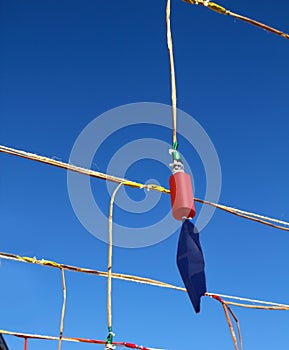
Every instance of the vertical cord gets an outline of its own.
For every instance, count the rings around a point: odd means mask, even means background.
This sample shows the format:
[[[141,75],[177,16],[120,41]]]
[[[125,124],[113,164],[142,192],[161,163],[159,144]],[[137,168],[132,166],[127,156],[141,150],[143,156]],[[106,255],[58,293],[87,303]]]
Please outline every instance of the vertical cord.
[[[172,125],[173,131],[172,140],[173,148],[177,150],[177,133],[176,129],[177,129],[176,123],[177,115],[177,111],[176,102],[177,104],[176,89],[175,68],[174,63],[173,44],[172,40],[171,25],[170,17],[171,9],[171,1],[167,0],[166,14],[167,36],[167,43],[169,54],[170,63],[171,85],[171,89],[172,111]]]
[[[242,339],[239,322],[237,318],[229,306],[227,306],[226,302],[218,295],[211,294],[210,297],[220,302],[222,305],[226,318],[230,331],[234,344],[234,346],[235,350],[239,350],[238,345],[237,339],[235,333],[228,311],[229,311],[232,316],[234,319],[237,325],[238,330],[238,334],[240,345],[240,350],[242,350]]]
[[[243,346],[242,345],[243,342],[242,341],[241,331],[239,322],[237,318],[230,307],[227,304],[227,308],[231,314],[235,321],[237,325],[238,334],[240,346],[240,350],[242,350]]]
[[[24,350],[27,350],[28,348],[28,339],[26,338],[24,338]]]
[[[106,345],[106,349],[108,349],[112,348],[112,343],[113,335],[114,335],[112,331],[112,311],[111,304],[112,295],[111,297],[112,287],[112,260],[113,250],[112,237],[113,211],[113,207],[116,194],[122,185],[124,183],[120,183],[116,188],[113,193],[111,197],[109,210],[108,241],[108,265],[107,288],[107,311],[108,331],[109,333],[107,338]]]
[[[229,327],[234,344],[234,346],[235,350],[238,350],[238,345],[237,340],[233,327],[231,320],[228,313],[227,306],[224,302],[222,304],[225,314]]]
[[[62,341],[64,325],[64,321],[66,306],[66,297],[67,293],[66,289],[65,274],[63,267],[61,270],[62,276],[62,283],[63,297],[63,301],[61,317],[60,324],[59,338],[58,345],[58,350],[61,350]]]

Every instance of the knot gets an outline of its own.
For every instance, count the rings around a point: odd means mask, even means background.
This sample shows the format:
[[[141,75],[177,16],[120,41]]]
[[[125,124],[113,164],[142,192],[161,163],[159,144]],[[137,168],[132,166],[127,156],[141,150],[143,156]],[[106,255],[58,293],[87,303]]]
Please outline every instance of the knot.
[[[108,327],[108,335],[106,339],[106,342],[105,349],[115,349],[115,346],[111,343],[113,343],[113,338],[115,335],[112,331],[112,327]]]

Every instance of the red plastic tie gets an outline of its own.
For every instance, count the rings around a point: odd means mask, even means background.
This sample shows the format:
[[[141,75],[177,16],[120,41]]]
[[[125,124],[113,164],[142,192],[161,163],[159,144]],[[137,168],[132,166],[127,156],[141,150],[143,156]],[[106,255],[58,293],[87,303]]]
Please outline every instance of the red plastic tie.
[[[223,304],[224,304],[223,298],[222,300],[219,296],[215,295],[211,295],[212,298],[215,299]]]

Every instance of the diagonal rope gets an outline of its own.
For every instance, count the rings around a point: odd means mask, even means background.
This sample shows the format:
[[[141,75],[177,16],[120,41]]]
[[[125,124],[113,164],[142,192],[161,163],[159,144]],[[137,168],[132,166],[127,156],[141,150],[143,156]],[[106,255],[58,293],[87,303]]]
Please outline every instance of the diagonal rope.
[[[141,189],[144,188],[168,194],[171,192],[167,189],[161,186],[153,184],[144,184],[106,174],[59,161],[50,158],[27,152],[20,150],[15,149],[0,145],[0,152],[28,159],[47,164],[83,174],[97,178],[118,183],[122,183],[123,185]],[[250,212],[223,205],[200,199],[196,198],[195,197],[195,201],[204,204],[209,205],[227,212],[246,219],[253,221],[275,228],[285,231],[289,231],[289,227],[283,227],[285,226],[289,226],[289,222],[284,221]],[[271,222],[277,223],[281,225],[272,224]]]
[[[281,224],[282,225],[289,226],[289,222],[283,221],[278,219],[272,218],[258,214],[251,212],[245,211],[240,209],[227,206],[220,204],[215,204],[215,203],[204,200],[195,199],[198,201],[204,204],[206,204],[231,213],[237,215],[241,217],[249,217],[253,220],[254,217],[263,220],[262,223],[264,223],[264,221],[269,221]]]
[[[28,263],[33,264],[66,270],[76,272],[97,275],[95,276],[107,277],[109,273],[101,271],[74,266],[70,265],[62,264],[53,261],[42,259],[41,260],[34,258],[15,255],[13,254],[0,252],[0,259],[3,259]],[[252,299],[216,293],[210,293],[206,292],[205,296],[211,297],[214,295],[227,299],[242,301],[243,303],[232,302],[226,300],[226,304],[247,308],[269,310],[280,310],[289,311],[289,305],[285,304]],[[111,276],[116,279],[123,280],[130,282],[144,284],[159,287],[186,292],[186,288],[181,287],[177,286],[164,282],[148,278],[138,276],[116,273],[112,273]],[[261,305],[249,305],[248,303],[254,304],[256,303]]]
[[[97,171],[84,168],[71,164],[62,162],[54,159],[24,151],[0,145],[0,152],[20,157],[51,165],[64,169],[73,171],[82,174],[91,176],[97,178],[118,183],[122,183],[128,186],[132,187],[141,188],[145,188],[162,192],[165,192],[169,193],[169,191],[159,186],[151,184],[145,185],[132,181],[99,172]]]
[[[206,7],[214,11],[224,15],[228,15],[241,20],[255,26],[268,31],[276,35],[282,36],[284,38],[289,40],[289,35],[285,33],[284,32],[262,23],[258,21],[252,19],[238,14],[230,11],[223,7],[213,2],[206,0],[181,0],[183,1],[190,4],[197,5],[201,5]]]

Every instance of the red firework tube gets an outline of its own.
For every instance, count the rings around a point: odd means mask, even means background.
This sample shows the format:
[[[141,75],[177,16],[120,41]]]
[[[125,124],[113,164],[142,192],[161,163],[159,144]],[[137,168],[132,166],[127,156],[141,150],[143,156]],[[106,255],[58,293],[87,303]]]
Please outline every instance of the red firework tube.
[[[170,176],[170,191],[172,208],[172,212],[175,219],[180,221],[184,218],[192,218],[195,216],[196,212],[194,204],[194,200],[191,179],[189,175],[183,172],[177,172]]]

